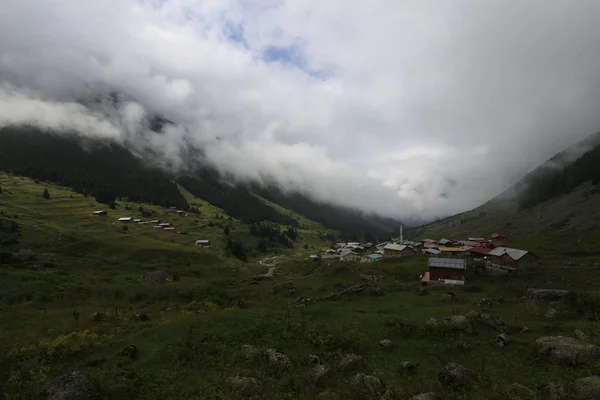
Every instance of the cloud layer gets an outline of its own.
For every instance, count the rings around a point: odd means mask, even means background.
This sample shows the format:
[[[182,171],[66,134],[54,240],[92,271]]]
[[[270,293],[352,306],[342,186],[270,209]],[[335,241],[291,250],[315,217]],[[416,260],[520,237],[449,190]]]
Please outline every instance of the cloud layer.
[[[600,3],[595,1],[522,0],[518,2],[463,0],[449,2],[441,0],[365,1],[268,0],[253,3],[241,0],[90,0],[82,2],[23,0],[0,12],[0,125],[26,123],[126,142],[137,155],[158,154],[157,162],[168,168],[186,168],[182,153],[188,144],[203,146],[210,163],[243,179],[270,179],[289,189],[300,189],[319,199],[392,216],[431,218],[467,210],[498,194],[532,168],[563,148],[600,128],[600,51]],[[145,117],[156,112],[177,123],[161,134],[149,133]],[[86,100],[112,90],[128,97],[115,109],[108,103],[91,103]]]

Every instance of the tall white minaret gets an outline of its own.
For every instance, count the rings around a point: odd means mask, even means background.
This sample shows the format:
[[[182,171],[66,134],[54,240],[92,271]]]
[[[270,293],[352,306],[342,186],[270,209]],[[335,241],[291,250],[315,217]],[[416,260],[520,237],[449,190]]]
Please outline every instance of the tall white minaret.
[[[400,225],[400,244],[403,244],[403,227],[404,226]]]

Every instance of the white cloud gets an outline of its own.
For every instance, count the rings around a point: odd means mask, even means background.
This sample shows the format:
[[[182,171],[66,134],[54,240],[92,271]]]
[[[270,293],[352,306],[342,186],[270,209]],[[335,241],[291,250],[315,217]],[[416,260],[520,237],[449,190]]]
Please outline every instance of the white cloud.
[[[54,129],[67,128],[100,137],[117,138],[130,144],[137,155],[152,148],[162,166],[182,168],[181,149],[190,142],[205,146],[210,160],[219,168],[246,178],[260,179],[268,176],[286,187],[303,189],[317,198],[401,217],[444,215],[473,207],[505,189],[515,178],[569,144],[599,128],[600,116],[595,108],[600,98],[599,70],[600,2],[557,0],[508,2],[464,0],[449,2],[441,0],[363,1],[274,0],[255,2],[236,0],[165,0],[58,2],[27,0],[16,2],[0,16],[0,111],[0,124],[31,123]],[[90,110],[74,102],[95,92],[111,89],[135,99],[118,110]],[[157,112],[179,125],[160,135],[150,133],[144,125],[144,115]]]

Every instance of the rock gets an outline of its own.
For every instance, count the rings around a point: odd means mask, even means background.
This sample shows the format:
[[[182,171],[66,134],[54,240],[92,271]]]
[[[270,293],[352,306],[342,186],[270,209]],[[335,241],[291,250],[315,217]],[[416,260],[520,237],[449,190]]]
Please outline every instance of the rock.
[[[552,400],[565,400],[567,397],[567,391],[562,383],[558,382],[549,382],[546,386],[544,390],[545,394],[545,399]]]
[[[556,309],[552,308],[551,308],[545,313],[544,317],[547,319],[551,320],[555,318],[557,312]]]
[[[379,342],[379,346],[383,348],[389,348],[393,347],[393,342],[390,340],[388,339],[384,339]]]
[[[418,367],[419,363],[414,363],[410,361],[404,361],[400,363],[400,367],[405,371],[408,371],[416,369]]]
[[[310,370],[310,376],[318,383],[322,383],[323,380],[328,376],[330,372],[330,368],[326,365],[321,364],[316,366]]]
[[[235,392],[241,395],[246,396],[253,396],[259,394],[262,390],[260,381],[255,378],[247,377],[235,376],[227,379],[226,382],[231,388]]]
[[[278,293],[295,294],[296,292],[296,287],[292,281],[288,281],[286,282],[281,284],[277,284],[273,286],[272,286],[270,290],[271,294],[280,294]]]
[[[600,376],[590,376],[586,377],[580,378],[574,381],[572,386],[573,390],[573,395],[574,399],[581,400],[595,400],[600,399]]]
[[[337,400],[341,398],[335,392],[328,390],[327,390],[318,394],[317,397],[318,400]]]
[[[456,387],[467,388],[471,386],[478,381],[477,374],[473,371],[455,363],[448,363],[438,374],[438,379],[444,387]]]
[[[434,318],[430,318],[425,322],[426,326],[433,328],[441,326],[438,320]]]
[[[582,331],[578,329],[575,329],[573,333],[576,338],[583,341],[587,339],[587,335]]]
[[[371,375],[367,375],[363,373],[357,373],[350,381],[351,385],[364,392],[367,392],[372,394],[381,393],[384,391],[384,386],[381,380],[376,377]]]
[[[547,301],[556,301],[560,300],[566,296],[569,292],[567,290],[551,289],[543,289],[529,288],[526,293],[528,298],[531,299]]]
[[[86,400],[91,399],[91,397],[84,387],[85,383],[87,382],[87,378],[79,371],[75,371],[61,376],[52,382],[46,389],[46,400]]]
[[[508,346],[506,345],[510,344],[510,339],[507,334],[502,333],[496,337],[495,341],[498,346],[503,347]]]
[[[102,365],[106,362],[106,358],[104,357],[99,357],[101,358],[93,359],[88,361],[83,365],[86,367],[98,367]]]
[[[538,339],[535,344],[535,348],[536,352],[539,356],[543,356],[554,361],[561,361],[566,362],[572,365],[579,365],[594,360],[600,359],[600,347],[590,344],[574,338],[559,336],[547,336]]]
[[[127,357],[131,359],[137,359],[139,356],[139,350],[137,346],[133,345],[129,345],[120,350],[117,354],[119,356],[123,357]]]
[[[144,313],[136,313],[132,316],[132,320],[137,321],[149,321],[149,319],[150,319],[148,315]]]
[[[480,313],[479,319],[483,324],[487,326],[497,330],[503,333],[508,333],[510,330],[510,326],[504,321],[500,318],[486,313]]]
[[[456,301],[456,296],[454,293],[450,292],[446,292],[441,295],[441,301],[447,303],[451,303]]]
[[[315,354],[310,354],[308,358],[308,361],[310,365],[317,365],[321,364],[321,362],[318,356],[314,355]]]
[[[473,333],[473,328],[471,324],[468,319],[464,316],[458,315],[454,315],[444,320],[444,323],[451,328],[457,330],[463,331],[467,333]]]
[[[513,383],[507,388],[507,392],[511,399],[526,400],[536,400],[537,396],[536,392],[529,388],[525,386],[518,383]]]
[[[480,318],[480,313],[476,311],[471,311],[467,313],[466,316],[470,321],[476,320],[476,319]]]
[[[145,283],[150,283],[154,284],[161,283],[173,282],[173,276],[166,272],[162,270],[156,270],[158,271],[148,272],[143,274],[139,276],[139,281]]]
[[[265,355],[269,363],[280,368],[285,369],[292,367],[292,363],[288,356],[282,353],[277,352],[275,349],[268,349],[265,351]]]
[[[438,399],[437,395],[433,392],[429,392],[425,393],[422,393],[412,397],[408,400],[436,400]]]
[[[346,354],[340,361],[338,366],[340,370],[348,370],[357,369],[365,365],[365,361],[364,358],[355,354]]]
[[[260,283],[261,282],[256,280],[252,280],[247,283],[250,285],[259,285]]]
[[[424,288],[420,288],[418,292],[418,295],[422,296],[427,295],[430,293]]]
[[[255,346],[249,345],[242,345],[242,349],[241,351],[245,358],[250,361],[253,361],[262,356],[263,352],[264,351],[260,348]]]
[[[100,322],[104,321],[105,317],[105,314],[102,312],[96,312],[92,314],[91,318],[92,322]]]

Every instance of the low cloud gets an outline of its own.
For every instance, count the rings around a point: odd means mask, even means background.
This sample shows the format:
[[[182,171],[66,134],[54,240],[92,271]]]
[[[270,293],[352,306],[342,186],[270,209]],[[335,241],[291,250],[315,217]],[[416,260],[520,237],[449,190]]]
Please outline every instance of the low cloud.
[[[518,2],[464,0],[455,2],[406,0],[401,2],[291,1],[246,2],[239,0],[165,0],[58,2],[27,0],[13,4],[0,18],[0,126],[25,123],[49,129],[114,140],[127,145],[132,152],[170,170],[187,169],[186,148],[193,145],[204,149],[207,160],[220,170],[242,179],[273,181],[285,189],[300,190],[322,200],[401,218],[444,216],[474,207],[498,194],[542,161],[600,128],[600,113],[596,112],[600,97],[600,54],[595,50],[600,36],[600,3],[526,0]],[[158,114],[174,122],[158,134],[149,130],[149,116]],[[117,103],[110,101],[112,92],[123,96]]]

